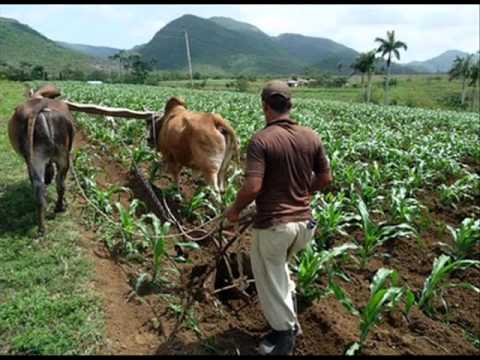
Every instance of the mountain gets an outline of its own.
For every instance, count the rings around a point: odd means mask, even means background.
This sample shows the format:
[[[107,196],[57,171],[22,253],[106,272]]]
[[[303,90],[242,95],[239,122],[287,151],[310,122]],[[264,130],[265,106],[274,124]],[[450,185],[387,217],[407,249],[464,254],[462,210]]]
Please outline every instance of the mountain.
[[[301,71],[305,65],[301,60],[289,56],[288,52],[267,35],[261,32],[232,30],[211,20],[191,15],[185,15],[169,23],[156,33],[152,39],[139,50],[146,60],[156,60],[155,66],[159,69],[178,70],[184,69],[188,66],[184,33],[188,32],[192,65],[194,69],[207,66],[211,69],[236,74],[260,73],[267,74],[287,74]]]
[[[0,62],[15,65],[26,63],[34,65],[43,65],[48,72],[56,73],[68,64],[75,68],[83,71],[90,70],[99,65],[98,61],[86,55],[60,46],[56,43],[28,26],[13,19],[0,17]]]
[[[158,31],[148,43],[138,45],[126,51],[140,53],[146,61],[153,60],[155,69],[185,71],[188,65],[184,31],[188,32],[193,72],[226,75],[256,74],[269,75],[283,75],[302,74],[307,68],[315,71],[351,74],[352,70],[350,66],[359,53],[353,49],[326,38],[287,33],[275,37],[268,35],[253,25],[225,17],[212,17],[207,19],[191,15],[185,15],[172,21]],[[18,65],[23,62],[35,65],[44,65],[48,72],[57,72],[69,64],[74,69],[85,71],[95,68],[109,68],[113,63],[107,59],[121,49],[62,42],[54,42],[31,28],[15,20],[0,17],[0,63],[5,62]],[[392,74],[403,74],[441,72],[447,72],[456,56],[466,56],[465,52],[451,50],[429,60],[412,62],[405,64],[393,63]],[[381,69],[384,65],[381,61],[377,68]]]
[[[191,15],[185,15],[174,20],[159,30],[149,42],[137,47],[136,51],[140,52],[147,61],[154,60],[156,68],[162,70],[186,70],[188,64],[184,32],[188,33],[193,71],[212,72],[237,75],[242,74],[285,75],[302,73],[308,68],[319,71],[349,74],[353,71],[350,66],[359,53],[355,50],[326,38],[314,37],[288,33],[273,37],[269,36],[253,25],[224,17],[213,17],[206,19]],[[392,73],[416,73],[414,69],[396,63],[392,68]]]
[[[251,32],[260,33],[264,35],[266,35],[258,28],[250,24],[243,22],[238,21],[227,17],[212,17],[208,19],[212,21],[219,25],[231,30],[235,31],[246,32]]]
[[[435,73],[437,72],[444,73],[448,72],[452,66],[453,62],[457,56],[461,57],[465,57],[468,53],[462,51],[456,50],[449,50],[431,59],[424,61],[415,61],[405,64],[408,66],[418,70],[422,72]]]
[[[359,53],[352,49],[328,39],[305,36],[297,34],[290,34],[282,34],[275,38],[275,41],[289,53],[289,56],[299,58],[308,65],[313,65],[319,69],[336,70],[339,63],[341,63],[343,68],[348,68],[358,54]]]
[[[117,53],[122,49],[113,48],[109,47],[95,46],[80,44],[69,43],[67,42],[55,41],[58,45],[67,49],[73,50],[90,56],[99,58],[104,59],[108,59],[108,57],[113,55]]]

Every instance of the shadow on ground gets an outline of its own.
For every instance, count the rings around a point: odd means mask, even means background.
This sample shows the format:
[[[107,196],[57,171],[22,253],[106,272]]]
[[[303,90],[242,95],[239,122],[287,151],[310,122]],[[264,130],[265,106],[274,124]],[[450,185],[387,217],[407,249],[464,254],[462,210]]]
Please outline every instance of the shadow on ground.
[[[204,340],[198,340],[191,342],[185,342],[179,339],[175,339],[170,344],[164,343],[159,346],[154,354],[160,355],[163,354],[171,354],[180,355],[184,354],[207,355],[258,355],[254,347],[258,344],[259,339],[239,329],[231,329],[216,335],[212,341]]]
[[[31,185],[28,179],[11,184],[9,184],[0,188],[0,233],[7,235],[27,235],[36,225],[36,209]]]

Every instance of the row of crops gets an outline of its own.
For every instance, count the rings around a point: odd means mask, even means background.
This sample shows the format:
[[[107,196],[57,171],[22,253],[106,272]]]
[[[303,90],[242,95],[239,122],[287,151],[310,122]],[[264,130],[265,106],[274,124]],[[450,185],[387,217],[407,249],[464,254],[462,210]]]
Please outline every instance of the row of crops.
[[[457,282],[450,279],[451,274],[473,267],[480,267],[478,248],[480,241],[480,177],[478,173],[480,165],[480,120],[478,114],[434,111],[401,107],[387,107],[305,99],[294,101],[293,117],[302,124],[315,129],[323,140],[331,165],[334,182],[324,194],[317,194],[312,201],[313,214],[318,223],[317,234],[311,246],[299,255],[292,267],[302,296],[309,303],[321,297],[332,295],[342,303],[349,312],[360,318],[359,340],[346,349],[349,355],[362,349],[371,328],[380,323],[382,312],[398,309],[407,317],[414,306],[431,317],[435,317],[438,302],[449,308],[442,294],[448,287],[461,287],[468,291],[480,293],[479,289],[468,282]],[[251,135],[264,126],[259,97],[238,93],[225,93],[128,85],[111,85],[93,86],[72,82],[59,82],[59,86],[66,98],[72,101],[139,110],[161,110],[170,96],[182,96],[191,110],[217,112],[231,122],[240,138],[243,155]],[[95,214],[92,221],[103,228],[102,232],[113,249],[133,258],[142,258],[142,254],[153,253],[155,278],[165,262],[167,242],[181,240],[169,236],[170,228],[168,223],[163,224],[152,214],[137,216],[138,199],[125,206],[114,200],[115,194],[129,190],[115,185],[101,190],[96,180],[96,171],[90,160],[95,153],[81,148],[76,154],[75,165],[81,175],[82,186],[91,200],[104,213],[118,218],[119,226],[106,222]],[[380,267],[371,279],[370,298],[361,310],[354,306],[348,294],[339,284],[340,279],[349,280],[344,267],[351,263],[361,271],[367,269],[372,259],[387,259],[391,256],[384,247],[400,239],[407,239],[418,244],[418,251],[425,251],[423,238],[441,218],[442,241],[437,241],[442,253],[434,261],[421,289],[413,290],[396,270]],[[145,125],[142,121],[124,119],[110,122],[78,114],[75,118],[87,134],[100,148],[112,155],[128,169],[134,163],[147,169],[151,180],[161,177],[157,154],[147,147],[145,140]],[[218,215],[232,202],[241,183],[242,166],[231,170],[225,195],[220,199],[207,188],[200,186],[188,200],[174,184],[164,192],[181,205],[182,218],[192,223],[201,224]],[[196,249],[197,244],[180,242],[180,246]],[[328,279],[327,284],[321,285],[323,279]]]

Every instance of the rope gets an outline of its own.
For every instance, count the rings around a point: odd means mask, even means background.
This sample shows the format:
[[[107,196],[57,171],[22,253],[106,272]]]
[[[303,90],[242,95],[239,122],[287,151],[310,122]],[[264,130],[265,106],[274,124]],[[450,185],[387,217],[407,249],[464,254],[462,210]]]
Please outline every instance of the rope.
[[[71,164],[72,171],[77,187],[79,188],[80,194],[92,208],[106,219],[108,222],[116,227],[121,229],[121,225],[116,222],[113,217],[112,217],[107,214],[102,210],[95,205],[86,194],[83,188],[80,183],[73,161]],[[189,232],[197,231],[205,225],[217,220],[223,217],[223,213],[205,223],[201,226],[189,230]],[[168,239],[178,237],[181,235],[179,234],[172,234],[163,236],[164,239]],[[184,233],[181,234],[192,239],[196,239],[190,237]],[[208,234],[210,236],[213,232],[213,231]],[[199,238],[200,240],[203,238]]]

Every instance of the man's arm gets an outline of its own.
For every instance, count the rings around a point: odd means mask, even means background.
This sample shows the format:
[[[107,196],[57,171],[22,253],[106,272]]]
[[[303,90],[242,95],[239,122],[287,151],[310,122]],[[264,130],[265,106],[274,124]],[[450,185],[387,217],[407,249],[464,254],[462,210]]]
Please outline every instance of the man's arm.
[[[313,166],[313,175],[310,184],[310,191],[312,195],[315,191],[320,191],[327,187],[332,181],[332,175],[330,167],[330,163],[326,155],[325,151],[324,146],[320,138],[318,136],[317,140],[318,140],[316,153]]]
[[[310,189],[310,190],[312,194],[317,191],[320,191],[329,185],[333,179],[332,176],[331,171],[329,168],[328,171],[318,174],[314,174],[312,178]]]
[[[263,178],[259,177],[247,177],[244,182],[244,183],[237,196],[236,200],[232,206],[239,213],[244,209],[252,202],[256,199],[257,196],[261,189],[263,181]]]
[[[255,176],[253,177],[248,177],[246,178],[242,187],[238,193],[235,201],[233,205],[226,210],[225,215],[229,221],[234,222],[239,221],[239,216],[242,210],[246,208],[249,204],[255,200],[262,187],[263,179],[264,178]]]
[[[234,204],[226,210],[225,215],[229,221],[234,222],[238,221],[240,212],[245,208],[253,201],[255,200],[262,187],[265,168],[265,155],[263,145],[253,139],[248,148],[247,153],[246,174],[244,183],[237,195]]]

